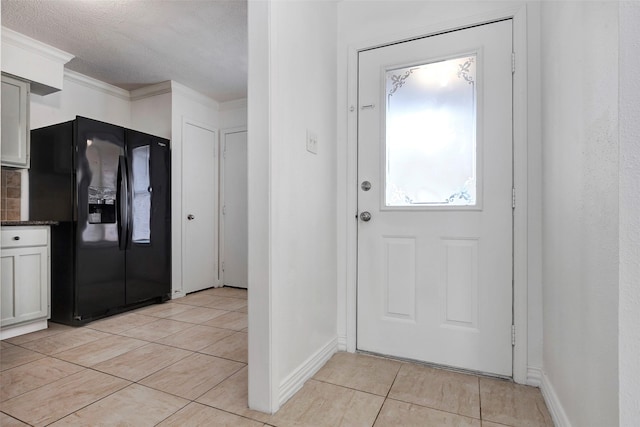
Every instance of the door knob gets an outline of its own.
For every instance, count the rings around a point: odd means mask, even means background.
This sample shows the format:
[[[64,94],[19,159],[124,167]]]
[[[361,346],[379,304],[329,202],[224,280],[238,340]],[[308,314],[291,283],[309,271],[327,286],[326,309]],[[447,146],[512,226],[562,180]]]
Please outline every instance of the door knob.
[[[369,212],[365,211],[361,213],[360,214],[360,219],[365,222],[367,222],[371,220],[371,215]]]
[[[192,220],[195,219],[195,216],[191,214],[190,213],[187,217],[188,220]]]

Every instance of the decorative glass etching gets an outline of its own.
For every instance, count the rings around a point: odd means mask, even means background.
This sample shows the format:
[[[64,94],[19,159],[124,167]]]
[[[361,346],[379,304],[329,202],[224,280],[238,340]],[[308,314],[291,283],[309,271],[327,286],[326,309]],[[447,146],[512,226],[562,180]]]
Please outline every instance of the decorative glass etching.
[[[386,71],[386,170],[385,205],[394,207],[403,206],[476,206],[476,55]]]

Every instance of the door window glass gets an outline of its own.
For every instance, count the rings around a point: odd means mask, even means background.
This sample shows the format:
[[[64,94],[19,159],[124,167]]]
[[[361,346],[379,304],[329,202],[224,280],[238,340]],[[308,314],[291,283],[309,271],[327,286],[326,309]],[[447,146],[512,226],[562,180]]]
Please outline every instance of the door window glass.
[[[476,206],[476,54],[452,59],[386,71],[386,94],[385,207],[427,206]]]
[[[132,212],[132,241],[136,243],[150,243],[151,198],[150,177],[149,167],[150,157],[150,146],[142,146],[132,149]]]

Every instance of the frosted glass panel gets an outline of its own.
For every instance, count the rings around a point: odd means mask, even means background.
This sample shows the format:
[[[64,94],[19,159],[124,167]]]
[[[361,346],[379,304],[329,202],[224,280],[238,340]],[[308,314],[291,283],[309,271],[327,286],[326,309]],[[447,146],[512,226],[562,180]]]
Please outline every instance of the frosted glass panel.
[[[386,182],[385,206],[472,206],[476,204],[476,55],[386,71]]]

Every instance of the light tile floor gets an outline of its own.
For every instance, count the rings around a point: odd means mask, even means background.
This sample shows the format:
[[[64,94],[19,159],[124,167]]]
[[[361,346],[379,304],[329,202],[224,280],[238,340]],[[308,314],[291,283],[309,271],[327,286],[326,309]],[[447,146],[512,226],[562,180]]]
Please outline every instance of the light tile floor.
[[[539,390],[499,380],[452,372],[414,364],[360,354],[338,353],[274,416],[250,410],[247,406],[247,291],[230,288],[220,288],[202,291],[168,303],[147,307],[75,328],[52,323],[48,329],[0,342],[0,426],[156,426],[375,426],[464,426],[487,427],[514,426],[553,426]]]

